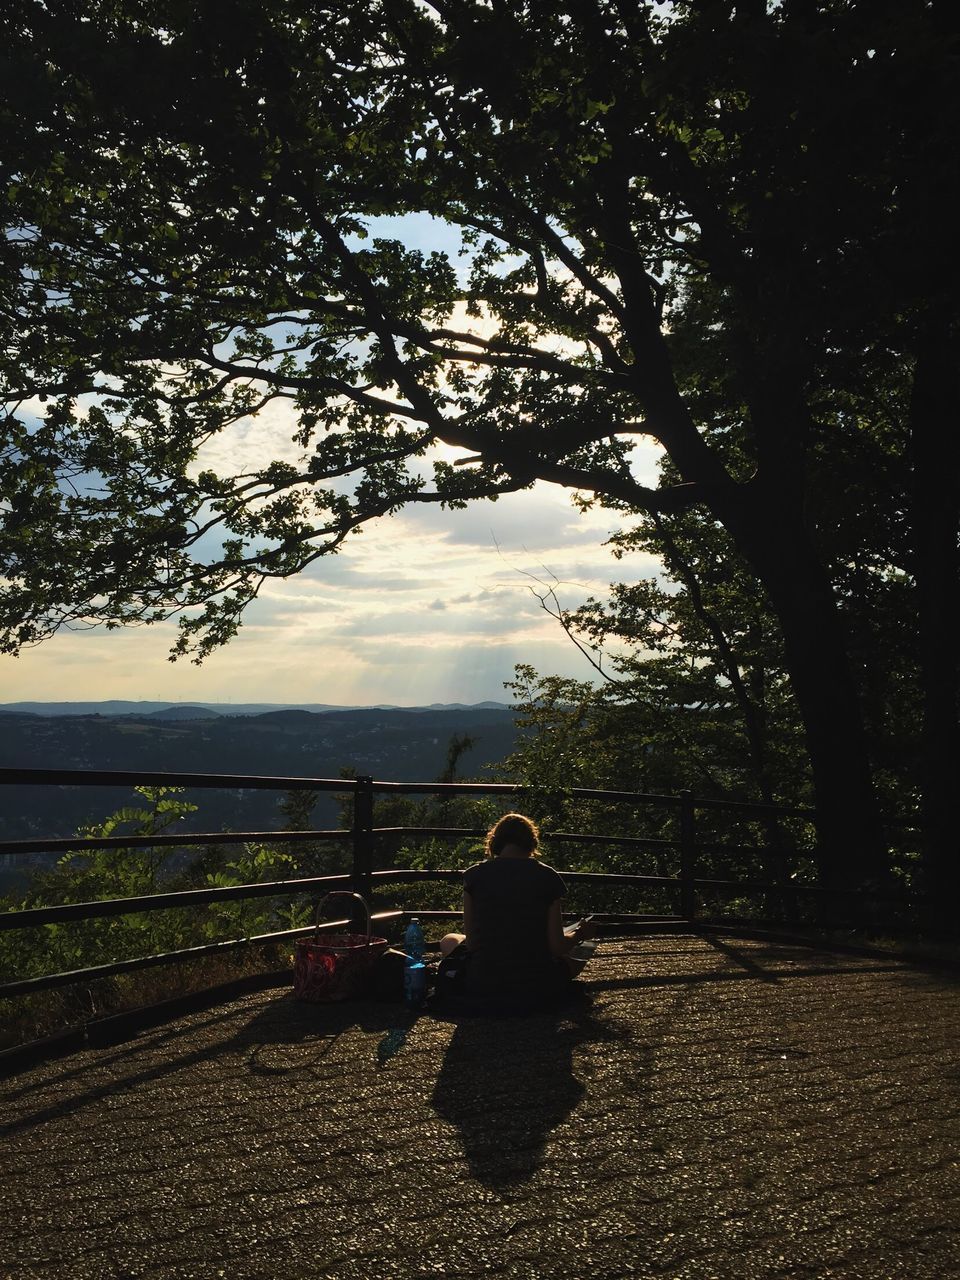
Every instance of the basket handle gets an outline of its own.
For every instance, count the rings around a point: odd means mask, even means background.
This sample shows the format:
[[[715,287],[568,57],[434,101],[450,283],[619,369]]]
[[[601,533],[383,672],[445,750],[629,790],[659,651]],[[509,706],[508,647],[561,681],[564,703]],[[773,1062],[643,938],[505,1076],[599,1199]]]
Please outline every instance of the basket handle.
[[[364,909],[366,919],[366,940],[368,949],[371,941],[372,923],[370,908],[366,901],[359,893],[347,891],[330,891],[318,903],[316,911],[315,924],[315,941],[319,941],[319,932],[321,911],[330,899],[338,897],[347,897],[358,900]]]

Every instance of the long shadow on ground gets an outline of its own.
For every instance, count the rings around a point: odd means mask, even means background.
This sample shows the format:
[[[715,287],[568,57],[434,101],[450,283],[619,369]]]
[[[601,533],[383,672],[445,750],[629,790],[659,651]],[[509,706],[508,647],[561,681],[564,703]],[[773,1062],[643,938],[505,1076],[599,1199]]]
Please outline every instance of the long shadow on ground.
[[[492,1189],[528,1181],[543,1163],[548,1136],[579,1104],[587,1091],[573,1072],[573,1051],[583,1041],[616,1037],[617,1029],[593,1017],[587,997],[561,1011],[514,1018],[466,1018],[458,1022],[448,1046],[431,1101],[438,1115],[458,1129],[473,1177]]]

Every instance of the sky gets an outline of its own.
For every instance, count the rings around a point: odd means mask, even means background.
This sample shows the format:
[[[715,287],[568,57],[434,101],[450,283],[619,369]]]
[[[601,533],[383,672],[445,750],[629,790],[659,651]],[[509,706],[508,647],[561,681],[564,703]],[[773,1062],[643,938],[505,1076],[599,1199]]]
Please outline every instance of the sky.
[[[247,613],[239,635],[198,667],[186,659],[167,661],[176,630],[173,623],[135,629],[64,632],[17,658],[0,657],[0,701],[138,699],[180,701],[422,705],[437,702],[510,701],[503,687],[518,662],[530,663],[540,671],[590,679],[591,668],[533,595],[531,575],[556,587],[562,603],[570,608],[592,594],[602,598],[610,581],[652,576],[657,563],[641,555],[617,563],[602,543],[616,524],[608,512],[577,513],[565,491],[539,483],[531,490],[449,513],[432,507],[411,509],[369,525],[336,556],[323,558],[297,577],[268,585]]]
[[[617,562],[603,544],[619,523],[611,512],[575,510],[568,491],[538,482],[532,489],[450,512],[426,505],[370,523],[335,556],[324,557],[292,580],[269,583],[246,613],[239,635],[197,667],[187,658],[168,661],[177,628],[174,622],[130,629],[64,631],[16,658],[0,655],[0,702],[129,700],[232,702],[424,705],[439,702],[510,701],[504,687],[518,662],[529,663],[540,671],[590,679],[593,670],[532,592],[540,582],[555,586],[562,605],[571,609],[591,595],[605,597],[609,583],[653,576],[659,567],[651,557],[636,556]],[[197,465],[224,472],[253,470],[275,457],[296,457],[290,441],[294,423],[285,404],[276,404],[225,432],[208,446]],[[377,220],[376,234],[401,235],[411,247],[456,250],[453,230],[424,217]],[[632,470],[641,483],[657,485],[657,447],[641,442],[634,451]]]

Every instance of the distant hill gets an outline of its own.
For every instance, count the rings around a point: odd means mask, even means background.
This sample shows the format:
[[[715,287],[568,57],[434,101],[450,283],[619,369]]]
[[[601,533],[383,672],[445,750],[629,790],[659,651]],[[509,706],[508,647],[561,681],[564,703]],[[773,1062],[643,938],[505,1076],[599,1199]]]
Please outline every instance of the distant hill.
[[[257,713],[252,717],[260,721],[273,721],[278,723],[295,724],[301,725],[321,713],[313,712],[302,709],[285,709]]]
[[[220,713],[209,708],[193,705],[179,704],[147,714],[149,718],[154,720],[183,721],[213,719],[220,717]]]
[[[147,716],[187,706],[224,716],[253,715],[273,710],[300,709],[318,712],[345,709],[331,704],[286,704],[180,703],[164,701],[140,701],[107,700],[83,702],[54,702],[28,701],[0,704],[0,713],[30,714],[44,716]]]
[[[353,710],[457,711],[482,710],[508,710],[508,704],[486,701],[475,704],[432,704],[422,707],[397,707],[392,704],[374,704],[370,706],[344,706],[333,704],[299,704],[181,703],[158,701],[136,701],[109,700],[96,702],[56,702],[26,701],[0,704],[0,714],[12,714],[47,716],[146,716],[188,708],[194,713],[190,718],[195,718],[198,710],[225,717],[248,716],[288,710],[320,713]]]
[[[304,708],[262,709],[251,715],[212,714],[201,704],[169,704],[136,714],[73,713],[61,716],[5,709],[0,744],[0,768],[37,768],[233,774],[336,779],[350,773],[371,775],[381,780],[430,781],[442,773],[452,735],[469,735],[476,743],[459,761],[462,777],[483,777],[487,767],[500,763],[515,747],[514,711],[494,704],[470,708],[345,708],[310,711]],[[74,834],[80,825],[102,821],[110,813],[137,800],[128,788],[0,786],[0,839],[57,837]],[[183,822],[182,831],[265,830],[281,828],[280,793],[267,790],[189,790],[185,797],[198,805],[198,812]],[[317,827],[337,826],[338,802],[331,792],[319,794],[312,819]]]
[[[427,710],[503,710],[510,709],[508,704],[495,701],[483,701],[478,703],[470,704],[457,703],[451,704],[442,704],[438,703],[430,704],[424,707],[417,707],[405,708],[412,711]]]

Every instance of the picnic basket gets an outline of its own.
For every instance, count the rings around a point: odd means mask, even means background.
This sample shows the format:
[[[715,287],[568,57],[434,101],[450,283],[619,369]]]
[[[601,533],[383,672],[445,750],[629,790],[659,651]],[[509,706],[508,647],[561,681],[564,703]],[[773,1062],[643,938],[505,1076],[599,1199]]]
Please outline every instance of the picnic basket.
[[[373,965],[389,946],[388,939],[371,936],[371,914],[368,904],[360,894],[342,891],[328,893],[318,904],[313,935],[295,941],[294,996],[301,1000],[318,1003],[345,1000],[361,993]],[[349,897],[361,902],[366,916],[366,933],[320,933],[320,914],[330,900],[337,897]]]

